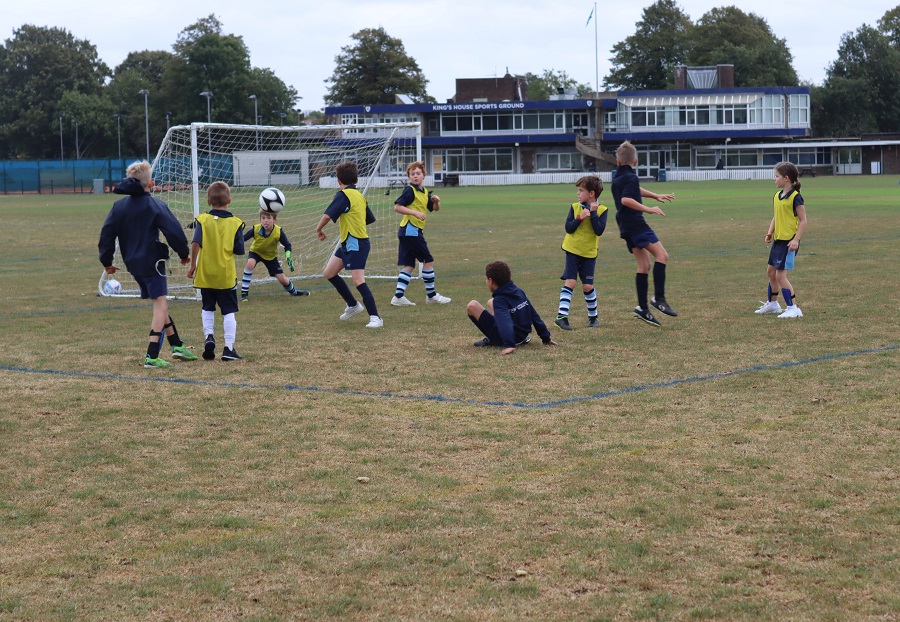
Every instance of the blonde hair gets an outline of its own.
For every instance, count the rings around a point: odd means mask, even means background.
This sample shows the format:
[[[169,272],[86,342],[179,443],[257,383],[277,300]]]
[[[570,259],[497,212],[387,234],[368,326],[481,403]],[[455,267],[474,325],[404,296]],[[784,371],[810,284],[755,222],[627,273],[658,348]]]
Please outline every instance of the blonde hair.
[[[127,178],[133,178],[141,182],[144,187],[148,186],[152,178],[152,174],[151,165],[145,160],[134,162],[127,167],[126,174]]]
[[[635,147],[631,142],[626,140],[616,149],[616,159],[621,164],[631,165],[637,158],[637,151]]]
[[[227,183],[220,181],[215,181],[208,187],[207,196],[207,203],[214,208],[225,208],[230,202],[230,189]]]

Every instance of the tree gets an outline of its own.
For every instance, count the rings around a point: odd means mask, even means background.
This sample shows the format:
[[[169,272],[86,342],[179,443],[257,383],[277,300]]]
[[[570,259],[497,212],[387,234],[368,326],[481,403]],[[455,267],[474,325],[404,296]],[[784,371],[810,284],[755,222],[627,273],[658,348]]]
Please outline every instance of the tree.
[[[13,32],[13,37],[7,40],[0,54],[0,157],[57,157],[60,105],[64,94],[71,92],[98,99],[103,93],[103,85],[109,74],[109,69],[99,58],[95,47],[87,41],[77,39],[65,29],[24,25]]]
[[[170,89],[163,93],[164,101],[171,101],[172,108],[179,110],[184,122],[207,120],[207,99],[199,96],[200,92],[209,91],[214,95],[209,101],[211,118],[214,122],[247,123],[253,119],[254,107],[250,95],[257,94],[257,105],[260,115],[272,122],[272,110],[292,110],[298,98],[295,89],[284,84],[271,70],[251,68],[249,52],[240,36],[223,34],[221,22],[213,14],[183,29],[174,45],[175,57],[168,66],[166,83]]]
[[[685,63],[690,47],[690,39],[693,26],[689,18],[674,0],[659,0],[644,9],[635,33],[613,46],[612,71],[603,80],[604,87],[628,90],[664,89],[674,86],[674,66]]]
[[[83,158],[108,154],[111,133],[115,136],[115,121],[111,104],[104,94],[86,94],[73,90],[64,92],[60,99],[58,109],[66,121],[71,132],[77,122],[78,126],[78,132],[72,134],[72,142],[74,154]],[[76,135],[79,141],[75,142]]]
[[[900,131],[900,48],[892,42],[893,32],[883,32],[864,24],[855,33],[843,35],[837,58],[828,68],[825,82],[821,90],[821,106],[823,115],[815,121],[816,133],[820,135],[858,135],[863,133]]]
[[[172,53],[163,51],[143,51],[130,53],[122,63],[115,68],[113,78],[107,88],[108,98],[112,107],[110,119],[112,135],[116,136],[116,126],[114,114],[123,114],[120,128],[124,154],[143,154],[145,150],[145,120],[144,97],[138,93],[143,89],[149,90],[148,107],[151,149],[158,145],[164,135],[166,127],[166,111],[173,111],[179,109],[174,105],[178,99],[172,96],[174,86],[169,83],[167,73],[175,57]]]
[[[324,82],[330,85],[324,99],[327,105],[380,104],[393,104],[397,94],[408,94],[415,102],[435,102],[426,92],[427,81],[415,60],[407,54],[401,41],[390,36],[383,27],[362,29],[350,37],[357,43],[341,48],[341,53],[334,58],[336,66],[333,75]]]
[[[769,86],[798,86],[798,78],[792,64],[793,58],[785,40],[775,37],[765,19],[752,13],[746,13],[733,6],[712,9],[704,15],[693,29],[691,38],[692,44],[688,58],[690,65],[705,66],[724,64],[734,64],[735,85],[742,87]]]
[[[550,96],[558,93],[558,89],[571,90],[576,91],[576,97],[580,97],[593,91],[592,87],[587,84],[580,84],[563,70],[558,71],[545,69],[541,75],[526,73],[524,77],[527,87],[527,98],[532,101],[539,101],[548,100]]]
[[[889,37],[891,45],[895,48],[900,49],[900,4],[898,6],[886,12],[878,22],[879,28],[883,33]]]

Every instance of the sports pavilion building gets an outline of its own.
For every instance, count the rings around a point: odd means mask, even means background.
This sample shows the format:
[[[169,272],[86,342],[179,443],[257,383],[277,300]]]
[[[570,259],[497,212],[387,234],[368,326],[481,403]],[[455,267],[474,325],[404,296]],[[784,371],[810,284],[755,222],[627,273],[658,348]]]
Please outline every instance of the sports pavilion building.
[[[677,67],[674,90],[601,93],[590,99],[576,99],[573,93],[560,92],[547,101],[528,101],[525,81],[507,74],[501,78],[458,79],[456,97],[441,104],[417,104],[401,94],[393,105],[364,105],[327,107],[324,112],[337,124],[417,121],[421,123],[423,156],[436,182],[458,183],[460,176],[598,171],[613,170],[615,149],[623,140],[631,140],[639,150],[638,173],[641,177],[699,179],[738,173],[769,177],[773,165],[784,160],[796,163],[803,174],[861,174],[900,173],[900,144],[893,135],[890,140],[810,140],[810,89],[806,87],[733,87],[733,65],[705,68]],[[345,138],[365,138],[379,132],[375,128]],[[403,162],[392,163],[392,173],[403,175]]]

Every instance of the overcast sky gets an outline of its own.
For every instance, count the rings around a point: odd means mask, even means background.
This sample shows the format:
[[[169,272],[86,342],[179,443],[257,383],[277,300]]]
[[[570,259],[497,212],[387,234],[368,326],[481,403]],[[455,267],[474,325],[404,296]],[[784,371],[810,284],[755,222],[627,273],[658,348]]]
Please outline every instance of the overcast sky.
[[[223,32],[241,36],[249,50],[252,66],[272,69],[279,78],[299,91],[301,110],[322,109],[327,79],[332,75],[340,49],[353,43],[350,36],[362,28],[383,26],[389,35],[402,41],[408,54],[416,60],[428,80],[427,92],[441,102],[455,95],[455,78],[479,78],[541,72],[546,69],[562,70],[580,83],[595,85],[598,65],[600,82],[609,71],[612,45],[635,33],[635,23],[653,0],[597,1],[598,42],[596,55],[594,20],[586,26],[594,1],[467,0],[397,1],[379,0],[355,0],[327,1],[221,0],[217,2],[170,0],[147,2],[44,0],[33,2],[9,0],[0,13],[0,39],[7,41],[22,24],[65,28],[79,39],[86,39],[97,48],[100,58],[113,69],[133,50],[171,50],[179,31],[213,12],[223,24]],[[873,26],[892,4],[877,0],[793,0],[786,2],[682,0],[678,3],[694,22],[712,8],[734,5],[765,18],[775,35],[787,41],[799,77],[821,85],[827,65],[834,60],[842,35],[866,24]]]

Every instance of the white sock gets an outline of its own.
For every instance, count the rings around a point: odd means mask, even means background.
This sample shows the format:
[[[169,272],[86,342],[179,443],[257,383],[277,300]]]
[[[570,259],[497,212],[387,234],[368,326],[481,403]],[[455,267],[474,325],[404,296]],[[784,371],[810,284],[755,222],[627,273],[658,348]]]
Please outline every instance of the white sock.
[[[230,349],[233,349],[236,336],[236,318],[234,313],[231,313],[224,316],[223,322],[225,346]]]
[[[214,335],[214,325],[215,311],[210,311],[202,310],[201,315],[204,337],[207,335]]]

